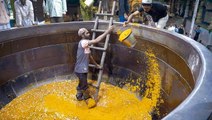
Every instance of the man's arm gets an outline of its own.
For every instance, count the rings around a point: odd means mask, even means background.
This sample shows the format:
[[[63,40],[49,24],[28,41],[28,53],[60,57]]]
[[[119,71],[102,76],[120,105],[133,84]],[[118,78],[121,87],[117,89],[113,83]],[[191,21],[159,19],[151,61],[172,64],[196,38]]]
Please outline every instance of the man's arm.
[[[100,65],[98,64],[97,63],[94,59],[92,55],[90,53],[89,55],[90,59],[92,63],[96,65],[96,66],[100,68]]]
[[[108,28],[103,34],[99,36],[95,39],[94,40],[90,40],[88,43],[89,45],[97,43],[101,41],[101,39],[102,41],[104,37],[114,29],[114,27],[112,26]]]
[[[139,11],[135,11],[135,12],[131,14],[128,18],[128,20],[124,22],[124,26],[126,26],[132,19],[132,18],[140,13]]]
[[[147,20],[148,24],[148,26],[156,27],[155,22],[153,20],[152,16],[146,13],[143,14]]]

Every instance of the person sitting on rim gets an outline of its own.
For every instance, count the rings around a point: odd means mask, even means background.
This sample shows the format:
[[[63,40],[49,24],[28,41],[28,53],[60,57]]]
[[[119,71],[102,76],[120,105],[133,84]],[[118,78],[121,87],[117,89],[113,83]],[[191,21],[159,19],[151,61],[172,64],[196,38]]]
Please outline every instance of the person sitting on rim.
[[[148,20],[153,20],[153,23],[154,21],[156,27],[159,28],[163,28],[165,27],[169,17],[168,18],[167,10],[167,6],[164,5],[159,3],[152,3],[152,0],[142,0],[142,7],[140,8],[129,16],[127,21],[124,22],[124,26],[128,24],[132,19],[135,16],[141,13],[142,14],[147,14],[147,15],[152,17],[152,19],[148,17],[150,19]]]

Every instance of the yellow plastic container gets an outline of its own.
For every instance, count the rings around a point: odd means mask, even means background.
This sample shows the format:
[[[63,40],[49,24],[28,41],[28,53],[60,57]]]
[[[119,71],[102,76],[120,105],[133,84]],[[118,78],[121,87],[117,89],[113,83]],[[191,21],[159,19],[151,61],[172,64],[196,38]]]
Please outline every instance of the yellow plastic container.
[[[85,3],[89,8],[94,2],[94,0],[85,0],[84,4]]]
[[[132,32],[132,29],[128,29],[124,31],[120,34],[119,39],[119,41],[123,43],[125,45],[129,47],[134,47],[137,42]]]

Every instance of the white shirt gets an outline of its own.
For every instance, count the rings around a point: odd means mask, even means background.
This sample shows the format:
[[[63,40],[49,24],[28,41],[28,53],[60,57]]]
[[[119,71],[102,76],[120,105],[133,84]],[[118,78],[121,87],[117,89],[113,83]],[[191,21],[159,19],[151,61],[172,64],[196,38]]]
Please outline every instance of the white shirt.
[[[9,18],[5,4],[4,0],[0,0],[0,25],[4,25],[9,23],[10,19]]]
[[[175,26],[172,26],[168,28],[168,31],[175,32]]]
[[[49,17],[62,17],[64,13],[65,15],[67,11],[67,4],[66,0],[46,0],[46,7],[45,5],[46,9],[46,14],[49,15],[51,16]]]
[[[34,22],[34,15],[32,2],[30,0],[26,0],[26,5],[23,6],[20,1],[21,0],[16,0],[18,1],[15,1],[14,5],[16,13],[16,23],[17,25],[28,26],[32,25]]]

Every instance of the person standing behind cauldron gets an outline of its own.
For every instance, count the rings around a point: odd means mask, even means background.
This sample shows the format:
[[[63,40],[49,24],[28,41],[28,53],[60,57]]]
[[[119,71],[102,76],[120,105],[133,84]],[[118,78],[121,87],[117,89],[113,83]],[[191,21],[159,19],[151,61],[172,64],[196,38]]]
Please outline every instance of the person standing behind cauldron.
[[[50,17],[50,22],[53,23],[64,22],[64,18],[66,14],[67,10],[67,4],[66,0],[46,0],[46,4],[45,7],[47,16]]]
[[[178,29],[178,33],[184,35],[185,29],[184,31],[184,27],[185,26],[181,25],[180,26]]]
[[[118,11],[119,15],[119,21],[122,22],[126,21],[127,17],[128,19],[129,9],[129,5],[128,0],[119,0],[119,13]]]
[[[141,13],[145,15],[146,14],[148,14],[148,17],[149,20],[151,20],[151,18],[149,18],[149,16],[151,16],[153,21],[155,24],[157,28],[163,28],[165,27],[169,17],[168,18],[167,10],[167,6],[163,5],[159,3],[152,3],[152,0],[142,0],[142,7],[140,8],[129,16],[127,21],[123,24],[125,25],[129,23],[132,19],[135,16]]]
[[[34,23],[34,15],[32,2],[29,0],[16,0],[14,4],[16,15],[16,26],[19,27],[28,26],[32,26]]]
[[[33,4],[34,12],[34,19],[37,25],[38,24],[44,24],[45,22],[45,16],[44,15],[45,11],[44,13],[45,7],[45,0],[31,0],[32,4]]]
[[[201,32],[201,31],[199,24],[195,30],[196,34],[195,32],[194,40],[197,41]]]
[[[0,0],[0,30],[4,30],[9,29],[11,28],[10,23],[9,10],[8,12],[7,6],[7,2],[6,4],[5,0]]]

